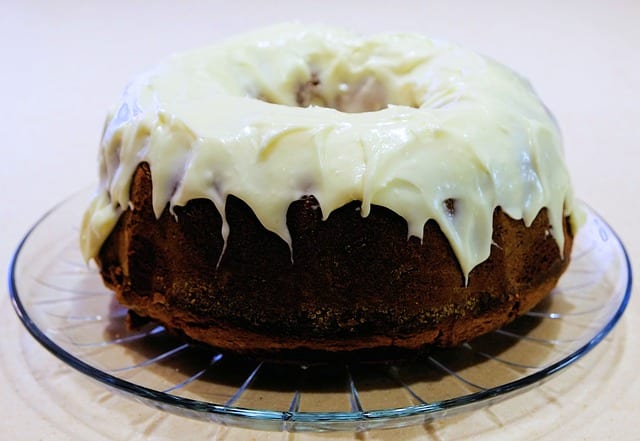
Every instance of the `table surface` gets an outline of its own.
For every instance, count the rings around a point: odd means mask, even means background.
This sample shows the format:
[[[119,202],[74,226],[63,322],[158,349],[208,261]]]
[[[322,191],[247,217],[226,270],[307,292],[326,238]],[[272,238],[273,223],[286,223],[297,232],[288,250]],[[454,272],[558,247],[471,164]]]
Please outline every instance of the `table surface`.
[[[230,428],[169,415],[115,395],[59,362],[28,335],[15,315],[8,298],[7,271],[13,252],[25,232],[46,210],[69,195],[95,181],[97,145],[106,111],[132,76],[171,53],[206,44],[232,34],[273,23],[295,20],[344,26],[366,33],[387,30],[414,31],[454,41],[499,60],[528,77],[563,127],[566,153],[577,195],[604,216],[626,243],[635,273],[639,273],[640,234],[636,223],[640,217],[637,137],[640,118],[640,1],[542,1],[510,2],[497,0],[437,2],[397,0],[393,2],[329,0],[319,2],[281,1],[270,7],[242,0],[230,2],[203,1],[95,2],[4,0],[0,5],[0,107],[1,195],[0,262],[2,282],[0,306],[0,414],[2,439],[40,440],[177,439],[215,439],[222,440],[271,439],[284,440],[349,439],[514,440],[518,439],[597,440],[640,439],[636,429],[640,416],[639,345],[628,343],[628,336],[640,334],[640,308],[636,288],[625,315],[611,335],[583,359],[552,380],[524,394],[475,413],[410,428],[363,433],[285,434]]]

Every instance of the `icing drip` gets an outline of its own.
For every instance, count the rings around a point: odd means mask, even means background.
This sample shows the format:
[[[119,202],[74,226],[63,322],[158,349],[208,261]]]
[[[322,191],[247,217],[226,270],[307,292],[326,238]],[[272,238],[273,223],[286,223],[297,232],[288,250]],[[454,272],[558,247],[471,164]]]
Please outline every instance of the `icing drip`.
[[[372,204],[387,207],[406,219],[409,235],[422,237],[425,221],[435,219],[449,240],[466,278],[472,269],[490,256],[493,212],[498,205],[511,217],[530,225],[542,207],[548,209],[551,234],[563,250],[563,218],[573,211],[573,195],[563,156],[561,136],[552,117],[526,81],[502,65],[451,44],[414,35],[396,34],[362,37],[332,29],[286,25],[264,30],[215,46],[174,57],[132,82],[115,113],[108,118],[101,144],[100,164],[101,178],[97,193],[85,216],[81,236],[82,251],[87,260],[95,256],[129,201],[129,186],[134,169],[143,161],[150,164],[153,183],[153,208],[158,217],[167,205],[172,209],[198,197],[211,199],[223,217],[223,237],[229,233],[224,216],[227,195],[234,195],[249,205],[263,225],[291,244],[285,216],[290,203],[305,195],[315,195],[325,216],[352,200],[362,201],[361,214],[367,216]]]

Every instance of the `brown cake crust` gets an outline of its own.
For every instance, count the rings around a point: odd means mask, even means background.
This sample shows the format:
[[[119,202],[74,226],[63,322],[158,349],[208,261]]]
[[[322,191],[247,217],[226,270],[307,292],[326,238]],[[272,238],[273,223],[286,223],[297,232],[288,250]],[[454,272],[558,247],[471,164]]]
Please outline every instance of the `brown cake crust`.
[[[432,346],[453,346],[500,327],[532,308],[550,292],[569,263],[572,237],[568,218],[565,223],[564,260],[551,234],[546,210],[542,210],[529,228],[496,208],[491,257],[471,271],[467,284],[450,244],[434,220],[425,223],[423,240],[408,236],[405,220],[385,207],[373,206],[368,217],[362,218],[357,201],[337,209],[323,222],[321,210],[312,195],[291,203],[286,217],[292,240],[292,249],[279,237],[265,229],[245,203],[231,195],[226,202],[226,216],[230,229],[225,250],[221,234],[222,218],[210,200],[196,199],[170,213],[168,207],[157,220],[151,205],[152,182],[148,165],[143,163],[136,169],[130,189],[131,207],[124,212],[97,257],[105,283],[116,292],[117,300],[140,316],[148,317],[185,336],[234,353],[273,358],[324,359],[347,354],[376,354],[374,358],[395,358]]]

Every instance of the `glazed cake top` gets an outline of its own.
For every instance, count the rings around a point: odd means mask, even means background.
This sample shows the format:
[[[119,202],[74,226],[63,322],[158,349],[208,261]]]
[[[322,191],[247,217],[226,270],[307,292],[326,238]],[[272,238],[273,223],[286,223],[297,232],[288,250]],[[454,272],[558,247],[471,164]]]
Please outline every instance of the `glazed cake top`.
[[[131,82],[115,111],[108,117],[101,142],[99,187],[82,223],[81,244],[85,259],[93,258],[129,203],[129,189],[133,171],[142,162],[149,163],[153,184],[153,205],[156,215],[197,198],[211,199],[223,217],[223,238],[229,233],[224,214],[227,195],[233,194],[248,204],[265,227],[291,243],[285,216],[290,204],[304,195],[315,195],[324,216],[351,201],[361,201],[361,215],[367,216],[372,204],[387,207],[407,220],[409,234],[421,238],[426,220],[435,219],[449,240],[465,275],[489,256],[492,243],[492,218],[496,207],[529,225],[544,206],[548,209],[551,234],[563,250],[563,218],[573,211],[573,198],[558,127],[527,81],[502,65],[449,43],[410,34],[386,34],[364,37],[331,28],[296,25],[281,25],[245,35],[217,45],[175,56]]]

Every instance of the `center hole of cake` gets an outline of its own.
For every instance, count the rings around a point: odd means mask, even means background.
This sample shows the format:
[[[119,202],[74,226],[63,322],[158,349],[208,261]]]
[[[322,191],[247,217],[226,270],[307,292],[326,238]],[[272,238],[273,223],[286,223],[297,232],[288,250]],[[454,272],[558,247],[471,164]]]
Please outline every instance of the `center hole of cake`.
[[[387,108],[389,104],[403,104],[401,103],[394,103],[383,83],[373,76],[365,76],[359,79],[348,82],[323,82],[319,74],[314,73],[308,81],[300,85],[296,93],[296,102],[299,107],[317,106],[331,108],[344,112],[353,113],[371,112]]]

